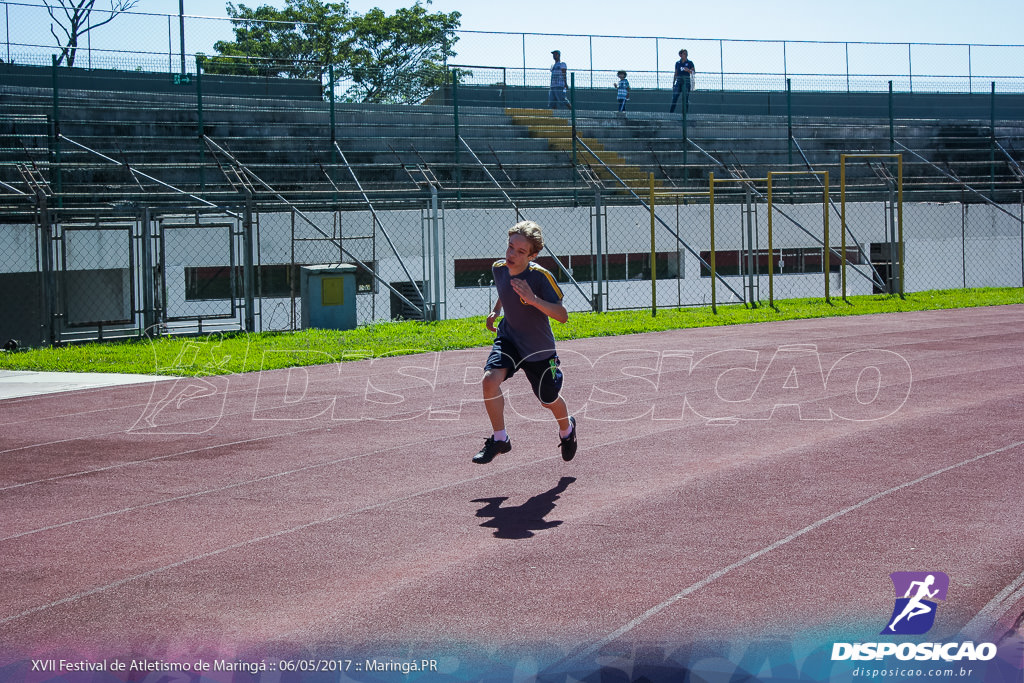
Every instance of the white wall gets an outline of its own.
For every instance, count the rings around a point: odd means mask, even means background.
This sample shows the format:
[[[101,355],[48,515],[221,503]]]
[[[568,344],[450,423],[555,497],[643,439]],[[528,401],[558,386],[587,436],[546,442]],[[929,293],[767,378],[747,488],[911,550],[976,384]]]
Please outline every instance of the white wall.
[[[906,291],[981,286],[1022,286],[1022,232],[1019,205],[1003,206],[921,203],[904,205]],[[379,212],[382,229],[375,232],[370,211],[307,213],[304,218],[288,212],[259,214],[260,259],[263,264],[290,263],[293,253],[299,263],[333,263],[342,258],[335,241],[339,239],[351,256],[377,263],[377,271],[386,282],[405,282],[407,274],[417,281],[429,280],[433,270],[430,249],[424,258],[423,236],[433,232],[428,213],[404,210]],[[502,258],[509,228],[517,220],[513,209],[444,209],[441,223],[445,314],[450,318],[486,314],[495,299],[492,287],[454,288],[454,260]],[[236,264],[241,262],[239,238],[232,247],[228,231],[241,229],[239,219],[229,216],[200,216],[200,228],[168,230],[166,237],[167,308],[177,315],[207,315],[228,313],[228,302],[186,302],[184,274],[187,267],[228,265],[234,247]],[[709,305],[711,298],[710,278],[700,277],[700,261],[675,240],[671,229],[697,254],[710,249],[710,210],[707,205],[657,206],[657,216],[669,226],[655,225],[657,251],[680,251],[684,277],[657,281],[658,306]],[[592,208],[524,208],[522,216],[542,225],[548,247],[558,255],[593,253]],[[115,222],[116,229],[74,233],[68,252],[70,269],[126,268],[127,223]],[[773,248],[819,248],[824,226],[821,204],[779,205],[773,220]],[[650,214],[643,206],[606,207],[604,252],[642,254],[650,251]],[[0,225],[0,274],[36,271],[35,225]],[[885,242],[888,216],[882,203],[850,203],[846,208],[849,247],[856,241],[868,252],[871,242]],[[716,249],[739,250],[748,238],[741,205],[720,203],[715,210]],[[605,296],[608,309],[650,307],[650,281],[607,281]],[[775,275],[775,298],[824,296],[823,274]],[[375,294],[358,294],[359,323],[391,319],[391,291],[379,284]],[[292,322],[290,299],[263,300],[263,329],[286,329]],[[569,283],[563,286],[566,305],[572,311],[590,310],[595,285],[581,281],[582,293]],[[755,241],[759,249],[767,249],[767,207],[756,206]],[[858,270],[847,272],[848,293],[872,293],[871,283]],[[838,249],[841,235],[837,203],[829,215],[831,244]],[[194,216],[164,218],[165,225],[196,225]],[[737,301],[721,281],[716,289],[719,302]],[[831,295],[840,295],[839,275],[830,276]],[[766,275],[758,281],[762,301],[769,297]],[[726,280],[739,294],[744,292],[741,278],[731,277]]]

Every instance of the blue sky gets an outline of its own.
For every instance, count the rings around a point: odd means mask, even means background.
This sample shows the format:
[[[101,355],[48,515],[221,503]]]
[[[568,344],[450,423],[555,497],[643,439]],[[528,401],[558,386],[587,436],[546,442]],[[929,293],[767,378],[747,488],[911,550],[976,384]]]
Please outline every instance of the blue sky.
[[[597,0],[581,1],[521,0],[498,2],[491,0],[433,0],[432,11],[462,12],[462,28],[469,30],[553,33],[781,40],[916,42],[1024,44],[1024,3],[1019,0],[929,0],[861,0],[853,4],[818,0],[731,0],[727,2],[704,1],[672,3],[661,0]],[[185,0],[185,14],[225,16],[225,3],[206,0]],[[177,13],[178,0],[141,0],[138,10]],[[350,7],[360,13],[377,6],[389,12],[412,3],[393,1],[372,2],[350,1]],[[268,4],[281,7],[283,0],[241,2],[251,7]]]
[[[863,0],[856,3],[786,0],[669,3],[664,0],[562,0],[521,0],[501,2],[490,0],[433,0],[432,11],[460,11],[465,32],[504,32],[508,35],[462,34],[454,64],[503,66],[542,71],[550,67],[550,49],[559,48],[571,70],[647,72],[646,79],[662,78],[654,73],[671,71],[678,49],[686,46],[699,72],[817,74],[863,74],[931,76],[973,75],[976,87],[988,77],[1012,76],[1021,79],[1008,87],[1024,91],[1024,0],[951,1]],[[165,53],[164,61],[176,62],[167,52],[178,52],[177,21],[140,17],[137,24],[121,20],[94,32],[89,47],[97,51],[116,49]],[[53,44],[44,10],[10,6],[2,18],[9,43]],[[188,20],[186,52],[211,52],[214,40],[231,38],[230,23],[222,20]],[[219,0],[184,0],[185,15],[226,18],[226,2]],[[134,12],[177,15],[179,0],[140,0]],[[389,13],[413,0],[351,1],[350,8],[360,13],[377,5]],[[935,43],[1021,46],[1008,49],[916,46],[870,46],[874,43]],[[239,4],[284,6],[284,0],[251,0]],[[582,35],[650,37],[646,40],[572,37]],[[567,34],[561,37],[521,36],[517,33]],[[42,0],[11,0],[39,6]],[[736,41],[796,41],[764,44]],[[822,45],[813,41],[837,41],[838,45]],[[97,9],[107,6],[107,0],[98,0]]]

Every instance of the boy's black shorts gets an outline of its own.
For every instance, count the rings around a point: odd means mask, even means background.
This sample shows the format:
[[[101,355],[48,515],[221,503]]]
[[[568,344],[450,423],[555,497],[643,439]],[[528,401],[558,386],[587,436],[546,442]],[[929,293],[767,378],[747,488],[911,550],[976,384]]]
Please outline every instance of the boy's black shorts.
[[[511,377],[521,368],[528,378],[535,394],[543,404],[549,404],[558,399],[562,387],[563,375],[559,367],[560,361],[556,353],[542,360],[522,360],[518,349],[511,340],[499,336],[495,341],[485,366],[485,370],[503,368],[507,370],[506,380]]]

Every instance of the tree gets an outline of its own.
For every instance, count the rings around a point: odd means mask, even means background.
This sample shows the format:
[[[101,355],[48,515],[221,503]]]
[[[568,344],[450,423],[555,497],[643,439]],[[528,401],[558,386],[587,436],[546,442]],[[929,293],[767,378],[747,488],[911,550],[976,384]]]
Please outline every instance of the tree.
[[[53,22],[49,30],[63,50],[57,60],[58,65],[64,64],[69,67],[73,66],[77,52],[80,38],[92,30],[111,22],[118,15],[128,11],[136,5],[139,0],[110,0],[110,10],[106,18],[93,24],[91,18],[96,0],[44,0],[44,4]],[[63,36],[58,35],[57,28],[59,28]],[[57,16],[60,11],[64,16]]]
[[[444,83],[446,59],[456,54],[453,49],[461,16],[459,12],[430,14],[419,1],[413,7],[397,9],[390,17],[377,7],[361,16],[354,17],[350,23],[352,34],[351,53],[344,73],[354,83],[346,92],[346,98],[369,102],[420,102],[435,89]]]
[[[349,12],[347,3],[324,3],[319,0],[289,0],[282,11],[267,5],[253,10],[244,5],[227,4],[227,14],[233,19],[235,41],[219,41],[213,46],[220,54],[208,59],[203,65],[207,72],[321,79],[323,64],[337,61],[346,54]]]
[[[228,13],[234,22],[235,41],[219,41],[214,46],[219,54],[206,61],[205,68],[209,73],[264,74],[288,77],[323,78],[327,63],[335,66],[335,80],[349,83],[344,95],[349,100],[372,102],[419,102],[445,81],[445,61],[452,55],[461,13],[430,13],[418,0],[412,7],[399,9],[391,16],[376,8],[361,16],[349,12],[347,2],[325,3],[320,0],[289,0],[282,11],[266,5],[253,10],[243,5],[228,4]]]

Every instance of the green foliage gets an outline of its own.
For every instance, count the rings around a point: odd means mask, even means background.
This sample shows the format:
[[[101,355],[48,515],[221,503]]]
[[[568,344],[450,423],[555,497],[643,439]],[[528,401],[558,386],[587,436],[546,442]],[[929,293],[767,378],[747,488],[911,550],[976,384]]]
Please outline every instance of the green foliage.
[[[265,5],[254,9],[228,2],[227,11],[234,24],[235,40],[214,43],[218,54],[205,60],[204,68],[209,73],[278,76],[321,80],[327,76],[327,64],[333,64],[335,79],[349,84],[342,96],[349,101],[385,103],[418,103],[443,84],[446,77],[445,62],[452,55],[461,16],[459,12],[431,13],[419,2],[408,8],[399,8],[391,16],[376,7],[362,16],[350,12],[347,2],[324,3],[320,0],[289,0],[284,10]]]
[[[454,35],[460,24],[460,12],[429,14],[425,7],[418,2],[413,7],[397,9],[390,17],[377,7],[350,21],[352,50],[343,73],[354,82],[345,94],[347,98],[367,102],[385,103],[420,102],[445,81],[445,65],[447,58],[454,55],[453,47],[458,38]]]
[[[81,372],[109,372],[198,376],[256,371],[330,363],[378,356],[485,347],[494,339],[486,329],[483,315],[471,318],[431,322],[410,321],[374,324],[347,331],[311,330],[283,333],[213,335],[202,339],[175,337],[116,343],[98,343],[0,354],[0,369]],[[656,317],[643,310],[596,313],[572,313],[567,324],[552,326],[558,340],[662,331],[675,329],[868,314],[1014,304],[1024,304],[1024,288],[986,288],[911,293],[904,299],[893,296],[857,296],[845,301],[836,297],[830,304],[821,299],[778,300],[776,309],[765,306],[753,309],[740,305],[719,306],[716,314],[708,307],[659,310]]]
[[[286,7],[280,10],[266,5],[252,9],[243,4],[228,3],[227,12],[234,25],[235,41],[219,41],[213,45],[219,54],[206,60],[204,68],[209,73],[305,78],[320,80],[325,63],[345,60],[350,44],[348,23],[350,16],[347,3],[324,3],[319,0],[288,0]]]

